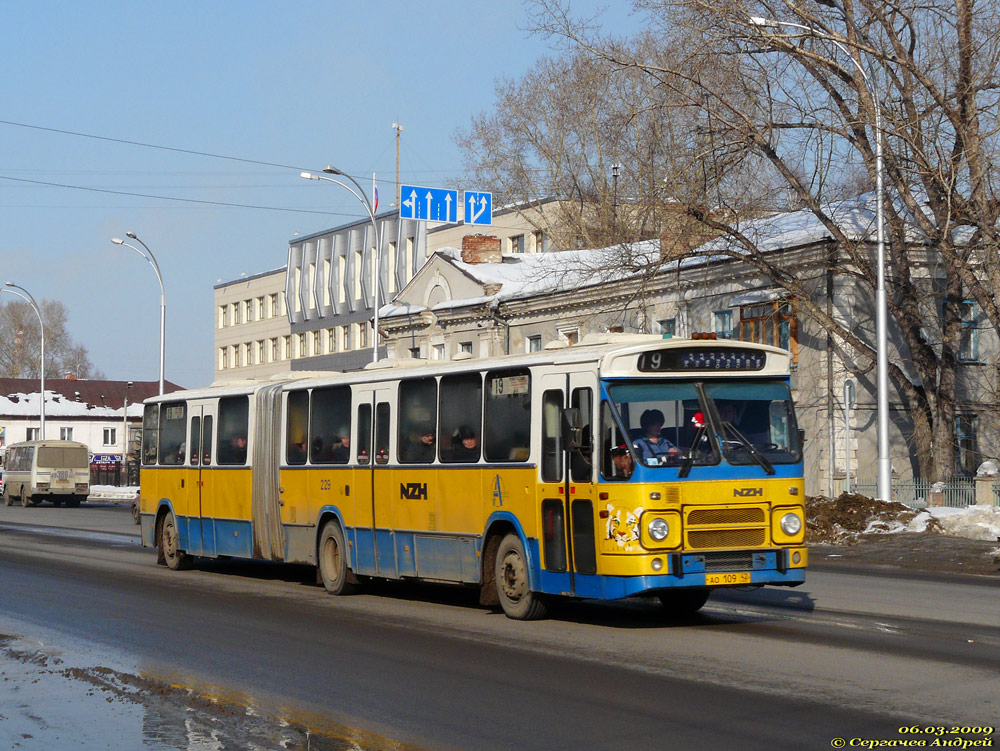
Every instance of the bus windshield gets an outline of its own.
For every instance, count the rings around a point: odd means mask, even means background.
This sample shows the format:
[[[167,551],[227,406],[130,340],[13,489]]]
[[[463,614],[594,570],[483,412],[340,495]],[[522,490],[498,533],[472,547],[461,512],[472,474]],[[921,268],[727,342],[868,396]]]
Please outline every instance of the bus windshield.
[[[636,383],[611,386],[609,392],[628,436],[636,461],[648,467],[718,464],[720,443],[725,460],[731,464],[758,464],[770,474],[773,470],[771,465],[800,462],[801,451],[798,432],[788,386],[780,381],[754,381],[715,382],[677,381]]]
[[[748,464],[755,463],[786,464],[800,461],[801,449],[798,431],[788,386],[781,381],[707,382],[703,390],[714,407],[718,425],[717,433],[721,441],[725,459],[732,464]]]

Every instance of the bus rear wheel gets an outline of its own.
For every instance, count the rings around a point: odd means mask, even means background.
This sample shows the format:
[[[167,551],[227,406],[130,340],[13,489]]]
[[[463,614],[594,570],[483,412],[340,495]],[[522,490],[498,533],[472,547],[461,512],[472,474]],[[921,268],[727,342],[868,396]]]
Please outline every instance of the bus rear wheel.
[[[4,505],[9,507],[13,505],[13,497],[10,493],[9,488],[5,488],[3,494],[3,499]]]
[[[167,513],[160,525],[158,545],[164,561],[171,570],[180,570],[188,568],[191,562],[190,556],[179,549],[179,541],[176,522],[173,513]]]
[[[325,525],[321,534],[318,553],[320,575],[324,586],[328,593],[335,595],[342,595],[351,594],[356,587],[352,582],[352,575],[348,566],[349,556],[348,549],[340,524],[332,520]]]
[[[708,589],[677,589],[679,590],[661,592],[658,596],[662,604],[669,614],[679,616],[691,615],[698,611],[706,604],[710,593]]]
[[[495,578],[497,593],[501,606],[508,618],[519,620],[537,620],[545,617],[548,612],[548,604],[542,595],[531,591],[526,557],[519,537],[514,533],[508,533],[501,542],[497,552],[495,567]]]

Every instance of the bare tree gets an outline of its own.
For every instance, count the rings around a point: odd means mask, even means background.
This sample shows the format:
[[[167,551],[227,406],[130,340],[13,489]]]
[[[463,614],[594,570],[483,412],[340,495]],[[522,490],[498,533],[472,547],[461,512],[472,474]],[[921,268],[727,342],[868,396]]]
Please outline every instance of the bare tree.
[[[12,378],[38,378],[40,374],[40,334],[38,317],[27,302],[11,301],[0,304],[0,376]],[[71,374],[78,378],[99,378],[103,377],[92,365],[86,348],[73,342],[67,330],[68,315],[65,306],[59,301],[41,300],[40,307],[45,326],[46,377],[61,378]]]
[[[951,476],[955,465],[955,419],[965,370],[960,367],[972,300],[991,331],[1000,332],[1000,262],[997,225],[1000,201],[994,182],[998,146],[1000,59],[997,3],[974,4],[968,0],[901,0],[826,0],[805,4],[719,0],[638,0],[636,10],[645,14],[649,28],[631,42],[602,38],[558,0],[537,0],[533,19],[537,30],[563,42],[567,52],[555,62],[564,89],[582,84],[569,73],[578,67],[599,71],[604,80],[630,80],[626,102],[601,107],[617,111],[641,110],[648,125],[636,133],[649,136],[632,154],[647,154],[653,177],[638,182],[655,188],[636,196],[681,208],[683,216],[728,239],[727,252],[799,299],[799,311],[830,332],[856,370],[870,369],[875,357],[874,331],[834,317],[810,297],[807,282],[795,270],[778,267],[746,222],[770,209],[803,208],[821,222],[839,250],[839,274],[851,274],[873,300],[877,274],[873,250],[875,232],[849,233],[835,215],[835,198],[875,185],[875,114],[882,114],[885,153],[889,315],[909,359],[890,362],[890,378],[908,408],[921,475],[935,479]],[[511,162],[503,170],[526,173],[563,163],[571,146],[579,163],[595,164],[597,135],[587,140],[550,139],[542,150],[524,145],[498,154]],[[499,112],[478,121],[493,126],[487,137],[501,142],[522,134]],[[657,264],[702,252],[680,242],[657,258]],[[498,106],[516,103],[516,83],[498,89]],[[536,92],[542,88],[537,71],[522,83]],[[755,17],[798,24],[800,28],[754,22]],[[616,153],[628,172],[642,168]],[[544,113],[522,112],[522,118],[539,117],[551,131]],[[608,133],[598,118],[593,132]],[[553,181],[552,191],[565,190],[565,183]],[[473,147],[473,162],[485,165]]]

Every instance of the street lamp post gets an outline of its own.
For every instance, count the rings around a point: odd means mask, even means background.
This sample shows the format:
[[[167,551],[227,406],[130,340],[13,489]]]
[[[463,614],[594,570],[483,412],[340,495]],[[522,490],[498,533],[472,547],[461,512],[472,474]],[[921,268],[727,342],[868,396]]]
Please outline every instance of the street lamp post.
[[[361,202],[368,214],[372,226],[375,239],[374,264],[375,283],[374,288],[374,310],[373,353],[372,362],[378,362],[379,328],[379,311],[381,292],[380,267],[381,231],[376,220],[373,208],[368,198],[358,182],[351,176],[332,166],[328,166],[323,169],[324,173],[341,176],[347,179],[353,184],[353,188],[340,180],[330,177],[318,175],[308,172],[300,172],[300,178],[311,180],[320,180],[334,183],[348,190]]]
[[[44,324],[41,311],[34,298],[27,290],[8,280],[5,285],[7,291],[23,299],[29,303],[38,318],[40,327],[40,429],[39,439],[45,440],[45,335]]]
[[[868,73],[841,41],[806,24],[755,17],[749,19],[751,25],[763,28],[790,27],[802,30],[815,37],[832,43],[845,53],[862,77],[873,103],[875,118],[874,126],[876,138],[875,152],[876,190],[877,256],[876,321],[877,379],[878,470],[877,495],[879,500],[891,500],[891,458],[889,453],[888,370],[887,324],[888,320],[887,295],[885,283],[884,186],[883,145],[884,135],[880,101]]]
[[[125,246],[133,250],[146,259],[155,272],[161,290],[160,309],[160,354],[159,377],[159,394],[163,396],[165,379],[164,375],[165,363],[165,295],[162,275],[155,256],[146,244],[133,232],[129,231],[126,235],[140,244],[145,251],[141,250],[119,238],[112,238],[112,243]]]

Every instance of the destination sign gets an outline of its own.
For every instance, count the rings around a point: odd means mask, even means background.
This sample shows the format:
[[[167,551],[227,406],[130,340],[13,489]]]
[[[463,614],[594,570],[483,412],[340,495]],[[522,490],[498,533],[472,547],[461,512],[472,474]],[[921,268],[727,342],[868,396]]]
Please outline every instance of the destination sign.
[[[705,371],[762,370],[766,363],[767,353],[757,350],[738,348],[719,348],[666,349],[641,354],[638,359],[638,370],[642,372]]]

